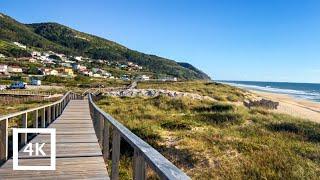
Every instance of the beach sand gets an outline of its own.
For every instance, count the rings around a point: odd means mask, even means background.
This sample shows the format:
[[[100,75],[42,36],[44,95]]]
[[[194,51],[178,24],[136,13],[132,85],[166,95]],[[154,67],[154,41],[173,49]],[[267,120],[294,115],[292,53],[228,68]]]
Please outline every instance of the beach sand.
[[[299,99],[288,95],[265,92],[257,91],[250,91],[257,95],[263,98],[278,102],[280,103],[278,109],[273,111],[290,115],[301,118],[308,119],[315,122],[320,123],[320,103],[318,103],[306,100]]]

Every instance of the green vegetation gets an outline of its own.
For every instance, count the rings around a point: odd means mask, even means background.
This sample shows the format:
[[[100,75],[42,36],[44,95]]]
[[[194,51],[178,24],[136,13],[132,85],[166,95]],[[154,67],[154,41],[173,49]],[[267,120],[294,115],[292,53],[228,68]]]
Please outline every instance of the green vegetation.
[[[73,78],[61,77],[56,76],[52,75],[47,75],[42,78],[43,82],[43,84],[48,85],[56,85],[65,86],[71,88],[75,87],[82,88],[89,88],[108,87],[117,87],[126,86],[130,84],[130,82],[114,79],[109,79],[93,78],[81,75],[79,75]]]
[[[55,23],[39,23],[26,25],[18,22],[8,16],[2,15],[0,18],[0,39],[8,42],[12,42],[16,41],[24,44],[31,48],[49,51],[49,50],[68,55],[78,55],[87,56],[94,59],[105,59],[111,61],[116,61],[123,62],[130,61],[144,67],[146,71],[154,73],[155,77],[153,78],[171,76],[181,79],[210,79],[207,75],[191,65],[187,63],[178,63],[174,61],[153,55],[144,54],[137,51],[131,50],[121,45],[111,41],[95,36],[77,31],[68,27]],[[2,52],[0,48],[0,53]]]
[[[205,95],[212,96],[222,100],[217,102],[194,100],[186,98],[172,98],[165,96],[161,96],[153,98],[144,98],[140,97],[130,98],[104,97],[97,102],[100,107],[113,116],[140,137],[146,141],[164,155],[168,159],[194,179],[313,179],[317,179],[320,175],[320,125],[309,121],[282,114],[277,114],[261,108],[249,109],[230,101],[226,98],[231,95],[240,101],[246,95],[241,90],[220,84],[200,82],[185,82],[179,83],[158,83],[149,85],[145,83],[139,84],[139,87],[149,87],[158,88],[169,87],[179,91],[197,92]],[[132,162],[127,153],[122,154],[121,173],[123,179],[128,179],[132,175],[128,173]]]
[[[9,43],[5,41],[0,40],[0,53],[6,55],[4,56],[15,57],[29,57],[31,56],[29,52],[16,46],[13,44]]]
[[[8,114],[25,110],[41,106],[57,100],[58,99],[54,98],[49,100],[27,100],[22,103],[20,101],[16,101],[13,97],[12,99],[1,97],[0,100],[1,100],[0,103],[1,108],[0,109],[0,116],[2,116]],[[17,99],[21,100],[21,98],[17,97]]]
[[[61,58],[59,56],[55,55],[49,55],[49,58],[56,60],[61,61]]]

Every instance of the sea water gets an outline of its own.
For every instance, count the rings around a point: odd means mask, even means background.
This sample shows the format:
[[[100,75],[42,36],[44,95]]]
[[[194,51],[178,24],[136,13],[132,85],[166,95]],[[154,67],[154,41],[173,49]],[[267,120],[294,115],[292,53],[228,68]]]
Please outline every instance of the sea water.
[[[283,94],[286,94],[294,97],[313,101],[318,102],[320,102],[320,84],[310,83],[301,83],[279,82],[270,82],[248,81],[219,81],[219,82],[235,86],[246,89],[253,90],[268,92]]]

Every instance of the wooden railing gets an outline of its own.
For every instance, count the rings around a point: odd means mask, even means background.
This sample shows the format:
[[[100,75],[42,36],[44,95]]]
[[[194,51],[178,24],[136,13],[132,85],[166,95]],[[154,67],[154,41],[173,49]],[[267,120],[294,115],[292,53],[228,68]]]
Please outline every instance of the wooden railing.
[[[9,133],[10,129],[8,125],[9,125],[9,121],[13,119],[18,119],[22,121],[17,123],[22,125],[20,128],[26,128],[31,126],[28,123],[28,114],[33,113],[32,128],[45,128],[53,121],[58,117],[59,117],[70,100],[75,99],[82,99],[82,96],[71,92],[67,92],[60,100],[50,104],[35,108],[14,113],[8,115],[0,116],[0,165],[4,163],[8,159],[9,155]],[[27,134],[21,134],[21,141],[20,146],[24,145],[29,141]]]
[[[105,162],[109,161],[109,147],[110,129],[112,129],[112,156],[111,179],[115,180],[119,179],[119,171],[120,149],[120,143],[121,139],[125,140],[134,150],[133,161],[133,178],[137,180],[142,180],[146,178],[146,169],[147,165],[158,175],[160,179],[181,179],[186,180],[190,179],[184,172],[179,169],[168,160],[156,150],[147,143],[141,139],[120,123],[108,114],[102,110],[94,103],[92,94],[88,95],[91,116],[95,125],[94,127],[96,131],[100,146],[102,150]]]
[[[24,90],[0,90],[0,95],[10,95],[25,96],[42,96],[46,97],[51,95],[51,93],[49,92],[36,91]]]

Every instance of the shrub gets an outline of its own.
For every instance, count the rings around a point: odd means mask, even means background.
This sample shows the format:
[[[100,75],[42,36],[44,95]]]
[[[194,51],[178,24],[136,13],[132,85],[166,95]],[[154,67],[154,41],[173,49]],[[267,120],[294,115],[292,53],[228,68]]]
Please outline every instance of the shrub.
[[[195,111],[200,112],[221,112],[234,110],[234,106],[229,104],[215,104],[210,106],[206,106],[198,107],[194,108]]]
[[[160,95],[161,96],[156,97],[152,99],[153,103],[153,105],[160,109],[167,110],[173,109],[178,110],[185,110],[189,107],[188,106],[184,100],[180,98],[171,98]]]
[[[234,95],[229,95],[228,97],[227,95],[227,100],[233,102],[237,102],[239,100],[238,96]]]
[[[216,113],[204,113],[200,114],[200,115],[201,120],[211,123],[217,124],[221,124],[225,123],[230,124],[236,124],[243,121],[243,115],[238,113],[232,112],[218,112]]]
[[[44,77],[43,80],[44,81],[52,83],[61,83],[65,82],[65,78],[64,77],[60,77],[52,75],[48,75]]]
[[[190,124],[184,121],[182,121],[176,120],[178,121],[171,120],[167,120],[169,121],[165,121],[161,123],[161,127],[165,129],[172,130],[191,130],[191,128]]]
[[[297,123],[285,122],[281,122],[283,123],[276,123],[268,125],[269,129],[273,131],[282,132],[287,132],[292,133],[303,136],[305,138],[310,141],[315,142],[320,142],[320,135],[319,128],[317,128],[311,125],[308,125],[304,124],[304,125]]]
[[[270,112],[267,110],[263,108],[255,107],[253,108],[251,108],[249,112],[252,114],[256,115],[260,115],[258,114],[263,115],[270,115]]]

